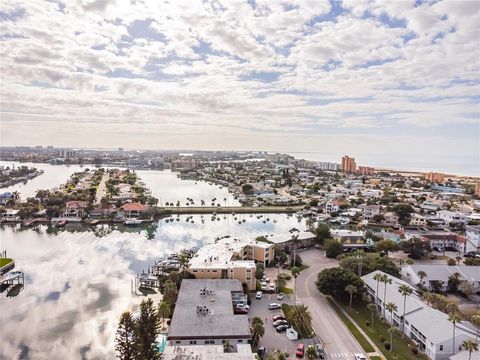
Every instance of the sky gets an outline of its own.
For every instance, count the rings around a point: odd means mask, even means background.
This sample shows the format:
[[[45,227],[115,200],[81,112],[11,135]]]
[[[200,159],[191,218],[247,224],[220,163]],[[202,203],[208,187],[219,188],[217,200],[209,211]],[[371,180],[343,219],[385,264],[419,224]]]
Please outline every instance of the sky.
[[[480,176],[480,1],[443,1],[285,0],[209,1],[111,0],[75,1],[3,0],[0,4],[1,76],[0,145],[47,145],[81,147],[111,147],[163,149],[256,150],[307,153],[316,160],[339,161],[342,154],[351,154],[362,165],[449,171]]]

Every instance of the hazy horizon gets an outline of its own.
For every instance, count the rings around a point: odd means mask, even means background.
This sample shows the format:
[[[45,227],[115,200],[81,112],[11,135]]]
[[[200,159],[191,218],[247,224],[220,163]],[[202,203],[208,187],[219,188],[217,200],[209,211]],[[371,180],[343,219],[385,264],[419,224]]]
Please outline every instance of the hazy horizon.
[[[6,0],[0,6],[0,24],[2,28],[1,101],[0,143],[5,146],[45,144],[69,147],[177,148],[207,150],[258,150],[325,155],[318,160],[338,162],[341,155],[350,154],[362,165],[480,175],[480,28],[480,1],[397,1],[389,2],[306,0],[274,2],[261,0],[249,1],[180,1],[165,3],[159,1],[97,0],[73,2],[16,1]]]

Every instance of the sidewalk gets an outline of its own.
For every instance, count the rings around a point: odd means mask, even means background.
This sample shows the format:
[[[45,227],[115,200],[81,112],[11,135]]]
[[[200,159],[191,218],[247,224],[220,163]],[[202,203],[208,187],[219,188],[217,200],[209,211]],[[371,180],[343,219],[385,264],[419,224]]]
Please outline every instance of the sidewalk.
[[[377,356],[381,358],[384,359],[383,353],[380,350],[376,345],[363,330],[349,314],[344,310],[342,306],[337,303],[334,299],[332,299],[340,310],[351,322],[357,329],[365,338],[375,350],[375,352],[371,352],[366,355],[370,356],[368,357]]]

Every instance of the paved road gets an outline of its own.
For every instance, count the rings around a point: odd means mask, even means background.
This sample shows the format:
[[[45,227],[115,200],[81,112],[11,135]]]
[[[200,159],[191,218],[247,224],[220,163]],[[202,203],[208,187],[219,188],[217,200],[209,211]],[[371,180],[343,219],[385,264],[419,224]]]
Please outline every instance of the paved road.
[[[95,205],[99,205],[101,202],[101,200],[103,197],[105,189],[105,184],[109,177],[109,173],[107,172],[105,173],[104,173],[97,189],[95,203]]]
[[[325,257],[324,252],[314,248],[299,252],[304,262],[309,265],[309,268],[303,271],[298,277],[296,283],[297,299],[302,303],[308,307],[312,315],[312,325],[316,333],[322,340],[325,344],[325,348],[328,355],[329,359],[353,359],[355,353],[365,353],[354,337],[350,333],[336,313],[330,306],[325,298],[318,291],[315,284],[318,272],[323,269],[337,266],[337,261]]]

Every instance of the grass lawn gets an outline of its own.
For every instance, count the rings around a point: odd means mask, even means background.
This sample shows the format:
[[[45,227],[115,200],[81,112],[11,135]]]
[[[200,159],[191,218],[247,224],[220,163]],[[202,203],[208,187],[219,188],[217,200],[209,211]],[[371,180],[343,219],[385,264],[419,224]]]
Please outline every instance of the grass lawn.
[[[365,352],[370,353],[368,352],[372,352],[376,351],[374,349],[368,341],[358,330],[355,326],[341,311],[338,307],[331,299],[327,298],[330,304],[344,323],[349,330],[359,343],[361,345]]]
[[[293,289],[285,287],[285,288],[282,289],[282,292],[287,295],[289,295],[293,294]]]
[[[372,356],[371,355],[370,360],[383,360],[382,357],[376,356]]]
[[[13,260],[9,258],[0,258],[0,268],[12,262]]]
[[[384,357],[388,360],[394,360],[393,354],[396,353],[398,360],[421,360],[428,359],[428,357],[420,352],[416,356],[408,347],[408,339],[404,340],[398,331],[393,337],[393,353],[386,350],[380,339],[381,337],[385,337],[385,342],[390,342],[390,335],[388,332],[390,325],[383,322],[379,319],[375,317],[374,326],[367,326],[366,323],[371,321],[371,312],[367,307],[365,302],[359,302],[354,304],[351,309],[348,305],[342,305],[344,310],[351,316],[383,353]]]

